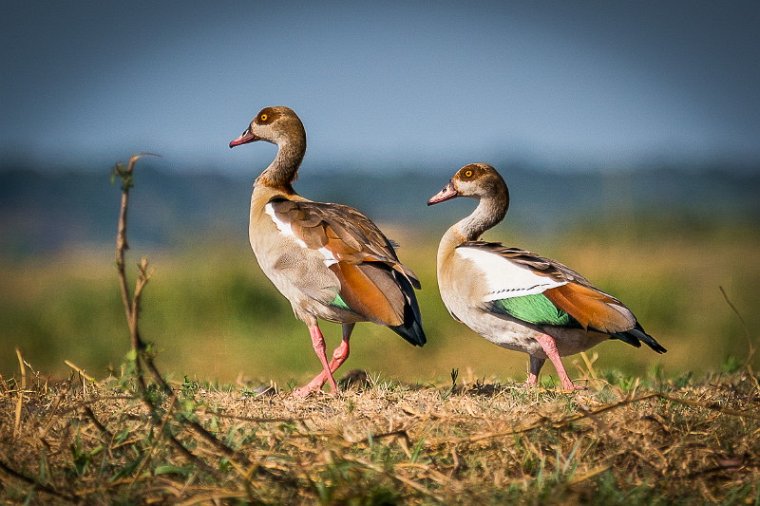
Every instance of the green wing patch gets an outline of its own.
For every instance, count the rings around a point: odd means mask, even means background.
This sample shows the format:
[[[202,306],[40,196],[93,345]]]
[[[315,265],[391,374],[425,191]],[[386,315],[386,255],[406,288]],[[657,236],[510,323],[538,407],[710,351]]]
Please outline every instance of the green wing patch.
[[[336,294],[335,298],[331,301],[330,305],[333,306],[346,310],[351,310],[350,308],[341,297],[340,294]]]
[[[546,297],[542,294],[529,295],[492,301],[492,308],[496,312],[507,314],[517,319],[536,325],[547,325],[568,327],[577,325],[577,322],[566,312],[558,308]]]

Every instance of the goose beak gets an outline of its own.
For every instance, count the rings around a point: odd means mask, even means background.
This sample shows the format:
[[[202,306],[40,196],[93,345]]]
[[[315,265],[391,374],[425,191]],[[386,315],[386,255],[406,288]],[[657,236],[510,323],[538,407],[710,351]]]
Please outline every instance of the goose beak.
[[[454,186],[451,180],[442,190],[435,195],[430,198],[427,202],[428,206],[432,205],[454,198],[458,196],[458,193]]]
[[[240,136],[233,140],[229,143],[229,147],[232,148],[236,146],[252,142],[260,139],[252,133],[249,128],[245,130]]]

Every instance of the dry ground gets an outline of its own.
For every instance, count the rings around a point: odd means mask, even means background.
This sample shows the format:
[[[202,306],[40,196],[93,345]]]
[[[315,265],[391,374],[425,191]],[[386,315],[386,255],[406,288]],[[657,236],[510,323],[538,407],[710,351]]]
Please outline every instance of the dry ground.
[[[162,407],[151,416],[128,373],[96,383],[75,373],[68,381],[49,383],[39,374],[0,381],[0,495],[4,503],[150,504],[155,503],[204,504],[471,504],[522,503],[662,504],[683,503],[760,504],[760,387],[757,376],[748,370],[694,380],[688,376],[671,380],[654,377],[643,380],[612,374],[598,374],[589,366],[586,391],[569,394],[550,389],[530,390],[518,384],[459,378],[446,385],[407,385],[356,374],[343,381],[346,390],[338,396],[322,395],[301,401],[275,389],[204,385],[187,380],[172,386],[178,403],[151,387],[151,401]],[[194,419],[234,450],[226,456],[186,422]]]

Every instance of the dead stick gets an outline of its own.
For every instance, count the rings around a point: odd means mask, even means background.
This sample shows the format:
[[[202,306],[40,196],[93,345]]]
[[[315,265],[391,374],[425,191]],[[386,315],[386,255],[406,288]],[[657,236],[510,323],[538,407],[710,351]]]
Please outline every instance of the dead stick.
[[[120,285],[121,296],[130,332],[130,341],[134,355],[136,376],[141,397],[149,411],[154,423],[162,422],[147,392],[147,387],[141,365],[142,360],[167,395],[173,391],[158,370],[148,352],[139,332],[139,312],[141,295],[150,278],[147,259],[143,258],[138,266],[138,276],[136,282],[134,295],[130,297],[125,267],[125,252],[128,248],[127,233],[127,214],[129,203],[129,192],[133,184],[133,175],[135,164],[142,157],[151,153],[142,153],[131,156],[126,168],[118,163],[113,172],[120,177],[122,182],[122,194],[116,241],[116,263]],[[245,463],[250,464],[249,458],[236,452],[196,422],[184,416],[178,416],[180,422],[225,455],[231,458],[237,457]],[[197,462],[197,457],[172,435],[168,438],[189,458],[194,458]],[[177,402],[176,396],[172,396],[173,407]]]
[[[745,321],[741,314],[729,298],[726,292],[722,286],[719,287],[724,299],[729,306],[738,318],[744,331],[748,347],[747,357],[746,357],[744,366],[751,370],[751,365],[753,357],[755,353],[755,348],[749,330]]]
[[[71,495],[60,492],[20,472],[15,470],[0,460],[0,470],[10,476],[26,483],[43,492],[71,502],[79,502],[79,498],[75,495]]]
[[[159,438],[153,441],[147,454],[134,472],[133,480],[130,485],[133,485],[139,478],[143,470],[149,463],[157,446],[160,441],[160,437],[166,432],[165,429],[166,425],[172,416],[172,409],[170,407],[165,414],[158,429]],[[171,407],[173,405],[174,399],[172,399]]]
[[[361,459],[347,456],[343,456],[343,460],[354,463],[377,473],[398,481],[419,492],[430,497],[438,502],[443,503],[444,501],[442,497],[436,494],[423,485],[409,478],[403,476],[397,473],[390,472],[382,467],[370,462],[365,461]]]
[[[749,418],[757,420],[760,420],[760,416],[755,414],[712,405],[706,405],[692,400],[675,397],[662,393],[657,393],[656,396],[658,397],[672,402],[679,403],[694,407],[699,407],[701,408],[719,412],[719,413],[742,418]]]
[[[701,404],[698,402],[671,396],[660,392],[653,392],[642,396],[633,398],[626,399],[617,403],[605,406],[592,411],[585,411],[580,414],[567,417],[556,422],[544,422],[508,431],[493,433],[489,433],[451,441],[447,442],[460,443],[471,443],[484,440],[510,436],[525,433],[544,428],[551,428],[558,429],[578,420],[585,418],[590,417],[631,404],[640,402],[655,398],[659,398],[668,401],[711,410],[719,412],[727,415],[746,418],[760,419],[757,415],[726,408]],[[434,446],[445,442],[432,443],[428,446]]]
[[[110,440],[113,440],[113,435],[105,426],[96,416],[94,412],[89,406],[85,406],[84,409],[85,414],[89,417],[96,427],[104,436]]]
[[[120,293],[130,334],[131,347],[134,355],[135,371],[140,392],[143,397],[147,389],[142,371],[141,361],[139,356],[144,347],[137,326],[137,319],[133,313],[130,293],[125,268],[125,252],[129,247],[127,239],[127,222],[130,190],[133,185],[133,173],[136,162],[143,156],[150,153],[132,155],[126,168],[118,162],[114,168],[114,175],[121,177],[121,199],[119,217],[117,226],[116,247],[116,265],[118,274]]]
[[[131,156],[126,169],[121,164],[117,164],[114,169],[114,174],[120,177],[122,183],[121,187],[122,193],[116,240],[116,264],[122,301],[129,329],[131,346],[134,355],[135,371],[140,397],[148,410],[153,423],[157,425],[161,423],[161,418],[157,412],[158,408],[154,405],[148,394],[147,387],[142,369],[141,362],[144,358],[145,346],[141,338],[138,325],[139,317],[139,298],[148,279],[147,272],[147,261],[143,260],[140,265],[141,271],[135,290],[136,299],[130,295],[125,266],[125,252],[128,248],[127,233],[127,221],[129,202],[129,192],[133,184],[133,173],[136,162],[143,156],[152,154],[148,153],[142,153]],[[200,462],[198,458],[174,436],[170,435],[168,439],[180,452],[193,462]],[[166,390],[168,386],[154,366],[152,372]],[[208,467],[203,463],[203,467]]]
[[[14,434],[14,438],[17,437],[20,431],[24,392],[26,389],[26,370],[20,349],[17,347],[15,349],[19,364],[21,377],[21,387],[18,391],[18,396],[15,413]]]

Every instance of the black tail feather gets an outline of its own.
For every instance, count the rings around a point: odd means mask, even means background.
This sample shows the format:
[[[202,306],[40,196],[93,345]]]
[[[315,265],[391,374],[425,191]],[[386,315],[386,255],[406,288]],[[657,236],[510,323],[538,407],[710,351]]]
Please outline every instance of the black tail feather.
[[[618,339],[636,347],[640,347],[642,342],[648,345],[652,349],[658,353],[664,353],[667,351],[663,346],[658,343],[656,339],[645,332],[641,325],[637,323],[635,328],[628,331],[615,333],[610,336],[613,339]]]
[[[415,346],[423,346],[426,342],[426,337],[422,326],[421,315],[417,300],[412,286],[405,276],[395,272],[394,275],[401,288],[406,301],[404,308],[404,321],[401,325],[389,328]]]

